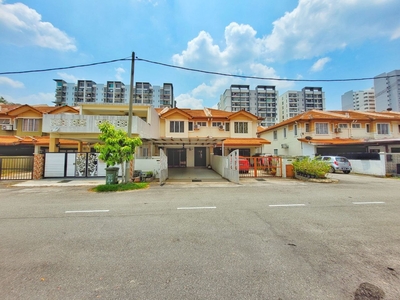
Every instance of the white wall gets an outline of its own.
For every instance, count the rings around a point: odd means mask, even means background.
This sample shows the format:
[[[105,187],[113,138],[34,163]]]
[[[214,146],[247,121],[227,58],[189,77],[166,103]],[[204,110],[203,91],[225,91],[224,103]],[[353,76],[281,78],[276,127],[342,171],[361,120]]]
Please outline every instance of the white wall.
[[[352,172],[355,173],[368,175],[381,176],[386,176],[385,154],[380,154],[380,160],[357,160],[349,159],[350,162],[352,167]]]

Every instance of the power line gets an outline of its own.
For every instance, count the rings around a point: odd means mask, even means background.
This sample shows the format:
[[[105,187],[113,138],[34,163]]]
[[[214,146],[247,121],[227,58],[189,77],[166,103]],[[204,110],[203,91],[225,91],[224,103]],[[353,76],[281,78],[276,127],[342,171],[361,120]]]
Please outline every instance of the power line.
[[[395,75],[376,77],[350,78],[340,79],[298,79],[286,78],[264,77],[253,76],[232,74],[225,73],[191,68],[184,67],[163,63],[141,58],[136,57],[135,60],[166,67],[184,70],[194,72],[228,77],[232,77],[246,79],[253,79],[275,81],[300,82],[340,82],[359,81],[372,80],[376,79],[383,78],[397,77],[399,75]],[[78,68],[89,67],[93,66],[113,63],[121,61],[133,60],[128,57],[127,58],[123,58],[104,61],[87,64],[76,65],[64,67],[59,67],[51,68],[20,71],[0,72],[0,75],[14,75],[19,74],[38,73],[51,71],[55,71]]]
[[[19,74],[36,73],[62,70],[78,68],[87,67],[98,65],[113,63],[115,62],[127,60],[127,58],[123,58],[121,59],[117,59],[106,61],[99,62],[87,64],[69,66],[67,67],[60,67],[44,69],[29,70],[23,71],[21,71],[1,72],[0,75],[12,75]]]

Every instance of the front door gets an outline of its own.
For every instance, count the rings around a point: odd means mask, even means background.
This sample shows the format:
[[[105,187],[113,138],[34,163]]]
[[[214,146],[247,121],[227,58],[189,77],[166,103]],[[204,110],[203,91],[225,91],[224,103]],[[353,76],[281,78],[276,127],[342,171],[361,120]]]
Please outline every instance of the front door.
[[[204,166],[205,168],[206,164],[206,147],[196,147],[194,148],[195,154],[195,167]]]

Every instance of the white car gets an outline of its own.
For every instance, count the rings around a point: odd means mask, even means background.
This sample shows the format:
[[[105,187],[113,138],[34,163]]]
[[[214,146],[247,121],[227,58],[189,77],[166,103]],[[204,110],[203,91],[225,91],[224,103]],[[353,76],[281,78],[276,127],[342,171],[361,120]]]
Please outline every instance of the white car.
[[[349,174],[350,173],[352,169],[351,164],[347,158],[342,156],[320,156],[315,159],[320,160],[321,160],[330,164],[331,167],[330,170],[331,173],[335,173],[337,171],[341,171],[345,174]]]

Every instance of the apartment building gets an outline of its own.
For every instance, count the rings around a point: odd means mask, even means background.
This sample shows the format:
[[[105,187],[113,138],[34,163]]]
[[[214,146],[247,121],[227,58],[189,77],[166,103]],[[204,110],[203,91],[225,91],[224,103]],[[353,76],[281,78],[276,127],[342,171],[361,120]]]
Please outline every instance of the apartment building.
[[[275,86],[261,85],[256,86],[255,89],[251,89],[249,85],[231,85],[229,89],[226,89],[224,93],[220,97],[220,101],[218,104],[218,109],[231,112],[235,112],[244,110],[264,119],[260,123],[261,126],[269,127],[277,123],[277,102],[278,92],[275,88]]]
[[[377,112],[389,110],[400,111],[400,70],[395,70],[388,73],[384,73],[377,75],[374,79],[375,98],[376,108]]]
[[[279,103],[278,118],[279,122],[286,120],[295,116],[301,113],[311,110],[325,110],[325,94],[322,90],[322,87],[304,87],[301,91],[291,90],[286,92],[280,96],[278,102]]]
[[[77,83],[67,83],[66,81],[59,79],[55,79],[56,85],[55,98],[54,102],[56,106],[61,106],[65,105],[74,106],[84,103],[114,103],[123,104],[129,103],[129,97],[131,90],[130,85],[126,85],[120,81],[109,81],[105,84],[99,84],[91,80],[78,80]],[[173,85],[170,83],[164,83],[163,86],[153,86],[147,82],[137,82],[133,91],[133,104],[139,104],[150,105],[157,108],[170,107],[175,107],[175,104],[173,90]]]
[[[342,110],[346,110],[367,111],[375,111],[375,93],[373,88],[364,90],[356,91],[351,90],[345,93],[341,96]]]

